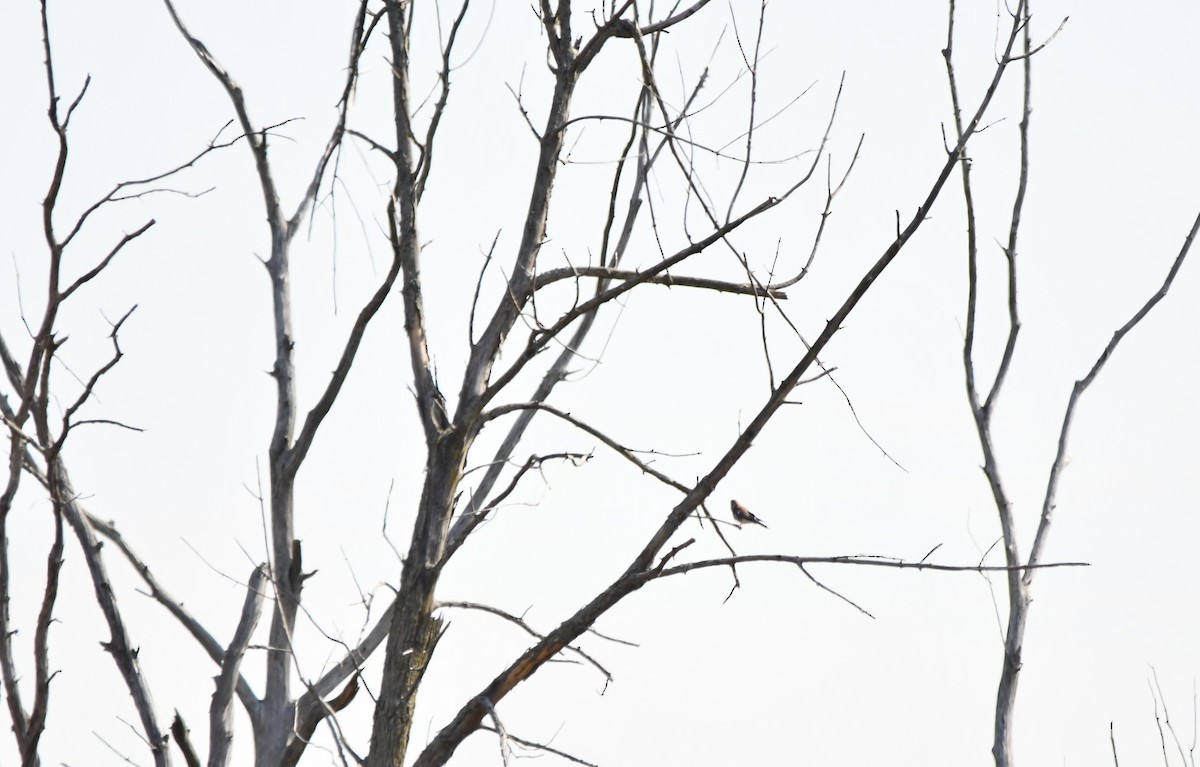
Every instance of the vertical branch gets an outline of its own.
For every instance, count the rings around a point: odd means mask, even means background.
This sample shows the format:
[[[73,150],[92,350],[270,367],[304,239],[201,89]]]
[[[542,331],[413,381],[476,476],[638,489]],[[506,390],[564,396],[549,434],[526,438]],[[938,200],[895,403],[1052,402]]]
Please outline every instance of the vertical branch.
[[[47,558],[47,571],[42,603],[35,626],[34,647],[35,683],[34,703],[29,719],[28,728],[21,755],[23,765],[38,765],[37,749],[41,734],[44,730],[48,709],[50,683],[52,676],[49,667],[49,628],[54,619],[53,612],[58,593],[58,586],[63,560],[64,539],[63,530],[63,514],[61,502],[54,500],[54,540]]]
[[[451,55],[460,29],[469,8],[470,0],[463,0],[458,14],[453,22],[446,42],[442,49],[441,66],[439,74],[439,84],[440,92],[426,131],[426,137],[417,160],[418,176],[414,190],[415,197],[419,201],[423,194],[432,165],[433,151],[437,134],[450,94]]]
[[[3,683],[12,729],[23,764],[37,764],[26,760],[26,754],[32,754],[36,761],[36,747],[30,749],[26,746],[31,737],[30,716],[24,707],[16,663],[13,653],[12,638],[16,631],[13,627],[11,612],[12,572],[9,556],[8,519],[21,481],[29,443],[22,428],[29,415],[28,398],[24,396],[26,378],[18,362],[0,337],[0,355],[10,384],[20,399],[17,409],[12,408],[6,397],[0,395],[0,410],[9,432],[8,474],[4,490],[0,495],[0,679]],[[41,732],[32,732],[35,743]],[[61,517],[57,517],[56,522],[61,530]]]
[[[23,706],[12,645],[13,628],[11,618],[11,583],[12,577],[9,556],[8,528],[7,524],[21,476],[25,442],[13,418],[15,414],[6,401],[0,398],[5,418],[9,426],[10,442],[8,467],[9,471],[4,491],[0,498],[0,677],[3,681],[9,715],[19,751],[24,754],[29,728],[29,717]]]
[[[418,407],[427,446],[432,447],[449,425],[444,399],[435,382],[427,343],[424,301],[420,277],[420,246],[417,223],[418,183],[409,87],[409,41],[408,18],[411,13],[410,0],[390,0],[385,4],[392,55],[392,87],[396,148],[391,154],[396,171],[396,178],[388,210],[389,235],[396,261],[400,264],[403,277],[402,293],[405,310],[405,328],[417,393]]]
[[[405,312],[405,330],[416,389],[417,405],[428,451],[425,482],[417,512],[409,552],[402,569],[400,590],[391,616],[378,704],[375,709],[368,764],[377,767],[402,765],[406,753],[418,688],[441,633],[441,622],[432,616],[433,594],[438,574],[436,566],[445,540],[452,500],[465,460],[466,440],[462,432],[451,433],[445,401],[435,381],[427,344],[420,265],[417,213],[418,193],[408,76],[412,8],[408,0],[390,0],[385,4],[392,57],[392,87],[396,148],[392,155],[397,175],[387,213],[391,245],[403,276],[402,294]]]
[[[329,385],[309,414],[297,438],[296,372],[290,284],[290,242],[312,209],[331,160],[344,139],[349,109],[358,79],[360,61],[368,41],[382,16],[367,13],[368,0],[359,0],[352,29],[346,77],[339,101],[336,122],[291,218],[286,217],[281,208],[268,153],[267,131],[253,126],[241,88],[201,41],[188,31],[170,0],[164,0],[168,13],[190,47],[227,94],[250,146],[263,196],[271,242],[269,258],[264,261],[270,283],[275,351],[271,374],[276,384],[276,415],[269,446],[270,574],[276,597],[269,633],[269,648],[266,658],[266,691],[261,706],[250,712],[254,726],[258,764],[278,764],[294,742],[296,707],[290,693],[293,630],[302,599],[301,542],[295,538],[294,499],[296,476],[317,431],[336,399],[354,361],[367,325],[381,306],[399,270],[395,263],[381,286],[361,310]]]
[[[239,668],[259,620],[265,595],[263,585],[267,572],[263,565],[254,570],[247,585],[247,592],[240,619],[221,666],[210,708],[210,751],[208,763],[209,767],[224,767],[228,764],[233,736],[232,730],[233,696],[239,677]]]
[[[1022,10],[1026,20],[1023,32],[1023,86],[1022,119],[1019,126],[1020,150],[1018,186],[1011,217],[1008,242],[1004,250],[1007,268],[1007,301],[1009,317],[1009,330],[1003,354],[985,402],[980,406],[977,392],[972,393],[972,405],[985,455],[985,470],[988,474],[1000,518],[1007,562],[1011,565],[1020,564],[1011,505],[1003,493],[995,460],[990,424],[993,409],[1011,363],[1020,328],[1016,279],[1017,240],[1029,174],[1029,129],[1031,110],[1031,40],[1029,24],[1030,10],[1027,0]],[[1017,688],[1022,663],[1023,637],[1031,602],[1028,575],[1023,579],[1018,570],[1009,570],[1007,574],[1009,605],[1009,618],[1004,640],[1004,656],[997,693],[992,752],[998,767],[1009,767],[1013,759],[1013,734]]]
[[[284,747],[292,725],[290,705],[290,654],[292,630],[299,607],[302,582],[296,560],[300,552],[300,543],[295,539],[294,520],[294,489],[295,467],[291,460],[290,451],[296,420],[294,343],[291,316],[289,253],[285,228],[277,220],[269,219],[273,252],[266,263],[271,289],[275,346],[275,358],[271,374],[275,380],[277,401],[275,423],[268,450],[270,494],[271,571],[276,600],[269,631],[269,647],[266,657],[266,685],[264,698],[263,727],[271,733],[262,735],[270,752]],[[271,758],[260,752],[260,758]]]
[[[1017,266],[1018,238],[1029,178],[1029,132],[1031,113],[1031,66],[1032,54],[1029,24],[1026,23],[1023,34],[1022,72],[1023,76],[1022,117],[1019,127],[1019,171],[1017,189],[1012,210],[1007,244],[1004,249],[1007,271],[1007,300],[1009,331],[997,372],[983,407],[991,414],[1010,366],[1021,325],[1019,317],[1017,295]],[[1031,18],[1027,0],[1025,9],[1026,19]]]
[[[261,742],[274,744],[268,748],[282,750],[291,728],[290,705],[290,637],[300,600],[300,581],[293,577],[293,551],[299,549],[294,534],[293,504],[295,468],[289,454],[296,422],[294,342],[291,319],[289,245],[292,228],[281,207],[268,156],[266,131],[256,129],[249,115],[242,90],[201,41],[192,35],[179,16],[171,0],[163,0],[168,12],[180,33],[205,67],[221,85],[228,95],[253,157],[264,203],[270,235],[270,256],[264,263],[271,286],[275,352],[271,374],[276,384],[276,416],[269,447],[271,553],[272,579],[277,599],[269,633],[263,727],[271,733],[255,733]],[[297,215],[304,210],[302,202]]]
[[[725,217],[726,222],[733,218],[733,211],[740,193],[747,178],[753,154],[753,141],[756,124],[756,118],[758,83],[758,70],[763,32],[765,27],[766,0],[762,0],[761,4],[752,58],[748,56],[737,30],[736,16],[733,16],[734,32],[743,61],[750,77],[750,89],[749,104],[747,110],[748,124],[745,136],[745,152],[738,181],[730,198]]]
[[[1022,564],[1011,503],[1002,480],[991,429],[994,406],[1011,363],[1020,327],[1017,309],[1016,276],[1017,237],[1028,178],[1028,133],[1030,112],[1030,41],[1028,3],[1021,3],[1014,12],[1014,18],[1023,28],[1023,106],[1020,127],[1021,159],[1017,194],[1014,204],[1005,254],[1008,268],[1007,297],[1010,322],[1006,345],[994,379],[985,398],[981,399],[976,375],[975,342],[979,291],[978,268],[978,230],[971,180],[971,160],[964,152],[959,158],[967,222],[967,312],[963,351],[964,373],[968,399],[984,459],[983,468],[1000,521],[1006,565],[1014,569]],[[1007,767],[1012,757],[1012,713],[1015,700],[1026,614],[1030,597],[1019,570],[1009,569],[1006,574],[1010,618],[1005,633],[1004,662],[998,687],[993,752],[998,767]],[[950,0],[946,47],[943,51],[949,84],[956,135],[961,140],[963,128],[957,84],[952,55],[955,14],[955,1]]]

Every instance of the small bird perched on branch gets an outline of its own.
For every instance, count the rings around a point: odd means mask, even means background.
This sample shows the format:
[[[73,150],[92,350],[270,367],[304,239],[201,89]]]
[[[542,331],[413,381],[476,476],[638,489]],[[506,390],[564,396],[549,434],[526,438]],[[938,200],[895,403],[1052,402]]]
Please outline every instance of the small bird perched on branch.
[[[766,528],[768,527],[764,522],[742,505],[735,500],[731,500],[730,504],[733,517],[740,527],[744,524],[756,524]]]

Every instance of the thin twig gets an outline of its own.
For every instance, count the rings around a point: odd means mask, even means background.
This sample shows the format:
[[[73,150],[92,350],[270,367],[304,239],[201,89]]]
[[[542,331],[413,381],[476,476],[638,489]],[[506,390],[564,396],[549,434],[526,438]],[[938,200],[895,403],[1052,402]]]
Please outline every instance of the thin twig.
[[[544,639],[545,635],[535,630],[522,618],[490,605],[476,602],[457,600],[443,600],[437,602],[435,609],[447,608],[480,611],[499,617],[518,626],[530,635],[538,639]],[[576,654],[600,672],[609,682],[614,678],[610,672],[591,656],[576,646],[568,646],[566,649]]]

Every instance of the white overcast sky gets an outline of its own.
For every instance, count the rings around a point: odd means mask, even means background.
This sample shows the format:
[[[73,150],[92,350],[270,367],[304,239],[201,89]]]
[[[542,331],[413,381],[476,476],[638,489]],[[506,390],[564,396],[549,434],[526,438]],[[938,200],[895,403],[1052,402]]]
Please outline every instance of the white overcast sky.
[[[602,619],[597,628],[641,647],[585,641],[616,681],[578,665],[549,666],[501,705],[506,727],[603,765],[987,765],[1001,649],[1002,578],[828,566],[813,573],[875,616],[867,618],[784,565],[743,566],[742,587],[725,605],[729,574],[714,570],[648,586]],[[67,463],[91,510],[116,522],[165,583],[225,641],[235,625],[243,581],[265,550],[255,489],[274,414],[268,284],[255,258],[270,248],[251,158],[241,146],[208,158],[175,183],[204,197],[155,196],[124,204],[80,238],[74,271],[149,217],[158,221],[60,320],[66,362],[81,376],[108,355],[106,321],[139,304],[121,337],[125,358],[100,389],[92,414],[142,426],[142,434],[98,427],[71,437]],[[1200,68],[1195,51],[1200,5],[1186,1],[1037,0],[1035,38],[1071,20],[1034,62],[1032,173],[1020,250],[1021,343],[996,417],[998,448],[1027,553],[1068,392],[1119,326],[1157,289],[1200,206]],[[1091,567],[1045,571],[1036,578],[1018,704],[1016,748],[1024,764],[1096,765],[1111,760],[1110,721],[1125,763],[1161,759],[1149,683],[1155,668],[1175,721],[1191,739],[1200,599],[1194,563],[1199,532],[1200,265],[1187,263],[1170,295],[1125,342],[1079,408],[1047,558]],[[999,534],[963,389],[961,345],[966,300],[963,195],[952,179],[928,222],[851,317],[824,356],[868,432],[904,470],[873,446],[837,389],[825,381],[802,388],[716,493],[718,509],[737,497],[771,525],[735,533],[740,552],[883,555],[973,565]],[[863,153],[836,205],[811,275],[789,291],[788,312],[812,337],[926,193],[944,159],[946,2],[776,2],[769,5],[757,110],[766,117],[808,92],[755,136],[760,159],[788,158],[816,147],[843,72],[846,83],[828,151],[841,170],[865,133]],[[452,96],[421,222],[431,342],[442,386],[453,393],[464,362],[471,287],[496,232],[500,259],[485,283],[492,307],[518,234],[536,147],[505,84],[520,88],[534,123],[544,120],[549,81],[537,22],[527,2],[480,2],[466,25]],[[555,401],[633,447],[686,455],[654,464],[684,482],[707,471],[766,397],[768,380],[752,301],[649,286],[603,314],[576,380]],[[391,487],[388,531],[403,549],[421,481],[421,440],[411,401],[399,295],[392,296],[369,333],[363,355],[298,481],[297,527],[309,570],[304,602],[324,632],[353,642],[365,619],[358,588],[386,599],[400,566],[380,532]],[[159,2],[51,0],[52,38],[61,92],[73,96],[88,73],[93,83],[75,119],[63,210],[74,212],[121,180],[151,175],[196,153],[232,115],[225,95],[178,36]],[[618,575],[677,499],[584,435],[542,423],[519,453],[598,449],[586,468],[549,467],[465,547],[443,578],[440,597],[494,603],[547,630]],[[254,120],[283,126],[271,149],[285,206],[292,208],[332,122],[354,10],[353,2],[184,2],[179,11],[243,87]],[[37,3],[21,2],[0,9],[0,245],[0,331],[24,350],[20,311],[40,313],[46,257],[39,219],[55,148],[48,124]],[[363,144],[346,144],[337,185],[294,252],[295,318],[302,408],[319,392],[357,307],[383,275],[389,254],[381,230],[387,171]],[[126,692],[99,643],[106,638],[77,549],[69,544],[64,592],[53,634],[55,677],[44,764],[122,764],[99,738],[146,765]],[[973,148],[985,280],[980,348],[990,372],[1002,342],[1001,252],[1015,182],[1019,83],[1014,69]],[[213,666],[107,551],[163,722],[178,708],[203,744]],[[475,614],[454,614],[421,696],[413,739],[423,742],[528,642],[515,628]],[[597,251],[601,213],[624,128],[586,123],[556,189],[547,256],[580,264]],[[707,102],[740,76],[736,31],[752,36],[758,2],[714,3],[664,41],[662,87],[676,106],[712,57]],[[820,177],[735,240],[764,276],[778,246],[781,272],[794,272],[807,256],[825,196]],[[27,494],[10,524],[17,648],[27,654],[49,526],[45,500]],[[994,63],[997,5],[961,0],[956,55],[965,103],[976,104]],[[626,113],[640,75],[628,50],[614,45],[582,81],[575,114]],[[390,104],[387,64],[377,46],[358,91],[351,124],[385,137]],[[693,123],[697,143],[722,147],[745,130],[744,77]],[[808,154],[795,163],[755,166],[738,205],[745,210],[800,175]],[[678,177],[663,173],[653,193],[667,250],[680,243]],[[725,207],[740,168],[699,155],[709,192]],[[339,650],[307,623],[301,670],[313,677]],[[342,715],[345,731],[365,754],[371,710],[365,695]],[[739,270],[728,250],[713,249],[684,272],[736,278]],[[495,739],[479,733],[458,752],[457,764],[499,764]],[[770,333],[776,368],[790,369],[801,347],[777,326]],[[432,86],[434,37],[419,41],[414,93]],[[630,264],[649,264],[657,250],[643,225]],[[472,457],[486,462],[499,437],[486,434]],[[590,4],[577,3],[577,30],[588,35]],[[694,557],[721,554],[702,533]],[[12,738],[0,738],[0,762],[15,760]],[[305,763],[335,762],[314,748]],[[75,383],[58,370],[64,398]]]

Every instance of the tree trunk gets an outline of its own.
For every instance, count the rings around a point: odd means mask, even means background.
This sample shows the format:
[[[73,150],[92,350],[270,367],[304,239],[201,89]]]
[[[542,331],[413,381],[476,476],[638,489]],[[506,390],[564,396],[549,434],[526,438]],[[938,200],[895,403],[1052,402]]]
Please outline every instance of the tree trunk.
[[[432,452],[411,545],[403,566],[400,589],[392,617],[378,702],[375,711],[370,755],[367,760],[368,767],[402,767],[407,750],[418,690],[441,634],[441,620],[433,616],[434,597],[455,497],[462,475],[467,449],[464,437],[452,434],[435,446]]]

